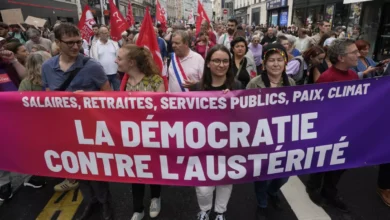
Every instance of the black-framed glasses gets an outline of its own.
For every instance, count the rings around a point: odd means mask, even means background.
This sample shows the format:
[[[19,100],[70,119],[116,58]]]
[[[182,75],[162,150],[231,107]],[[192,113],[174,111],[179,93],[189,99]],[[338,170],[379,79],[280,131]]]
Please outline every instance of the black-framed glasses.
[[[76,44],[79,46],[81,46],[83,42],[83,40],[71,41],[66,41],[60,40],[60,42],[64,43],[69,47],[73,47],[75,43]]]
[[[218,64],[219,66],[222,62],[224,66],[229,65],[229,59],[219,60],[221,59],[214,59],[210,61],[213,63],[213,64],[218,66]]]

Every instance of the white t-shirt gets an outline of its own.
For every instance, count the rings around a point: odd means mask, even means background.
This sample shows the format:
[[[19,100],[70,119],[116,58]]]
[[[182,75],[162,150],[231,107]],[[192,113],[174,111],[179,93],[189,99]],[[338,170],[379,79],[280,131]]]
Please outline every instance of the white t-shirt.
[[[105,71],[106,75],[110,75],[117,74],[118,65],[115,63],[117,52],[115,47],[112,42],[108,41],[106,42],[108,43],[104,44],[99,40],[98,42],[97,40],[97,49],[98,59],[100,63],[103,67]]]
[[[181,59],[179,58],[180,63],[183,68],[184,72],[189,80],[197,81],[198,82],[201,78],[203,74],[204,64],[205,62],[202,56],[195,52],[191,50],[190,49],[190,53],[185,58]],[[169,66],[168,72],[169,76],[169,92],[182,92],[181,87],[180,87],[173,69],[173,67],[172,62]]]
[[[219,44],[223,45],[229,49],[230,51],[230,43],[233,39],[232,40],[233,36],[229,36],[226,32],[225,34],[221,35],[217,42]]]

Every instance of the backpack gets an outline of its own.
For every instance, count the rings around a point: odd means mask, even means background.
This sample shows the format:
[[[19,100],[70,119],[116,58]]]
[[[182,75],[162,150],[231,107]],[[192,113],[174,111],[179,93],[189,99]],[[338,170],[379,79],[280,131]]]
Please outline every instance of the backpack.
[[[295,57],[291,60],[295,60],[299,61],[300,65],[300,67],[298,73],[292,76],[292,78],[296,83],[296,85],[304,85],[307,77],[307,74],[305,74],[304,67],[304,62],[305,62],[303,57],[301,56],[297,56],[299,57]]]

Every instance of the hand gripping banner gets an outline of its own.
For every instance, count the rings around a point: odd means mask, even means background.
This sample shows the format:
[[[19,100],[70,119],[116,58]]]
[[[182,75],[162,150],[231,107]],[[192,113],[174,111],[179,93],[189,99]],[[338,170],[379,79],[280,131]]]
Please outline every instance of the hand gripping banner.
[[[56,92],[26,92],[0,93],[1,139],[0,169],[17,172],[45,176],[106,181],[170,185],[199,186],[242,183],[288,176],[365,166],[390,162],[390,136],[387,131],[390,121],[390,78],[379,79],[268,89],[259,89],[236,91],[227,93],[217,92],[158,93],[94,92],[76,93]]]

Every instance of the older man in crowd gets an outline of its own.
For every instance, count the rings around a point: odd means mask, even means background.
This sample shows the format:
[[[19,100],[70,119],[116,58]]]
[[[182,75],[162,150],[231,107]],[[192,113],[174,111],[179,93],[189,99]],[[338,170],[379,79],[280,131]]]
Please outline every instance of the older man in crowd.
[[[28,38],[31,39],[27,41],[25,45],[28,51],[31,52],[33,45],[40,45],[44,47],[47,51],[47,52],[51,53],[52,42],[48,39],[41,37],[41,35],[40,31],[33,28],[30,28],[27,32]]]
[[[332,64],[332,66],[320,76],[316,83],[338,82],[342,81],[357,80],[359,79],[358,75],[350,68],[357,66],[359,57],[359,51],[353,40],[347,39],[338,39],[334,40],[328,49],[328,53],[329,59]],[[321,205],[325,202],[343,212],[348,212],[348,208],[338,193],[337,185],[341,177],[345,170],[337,170],[333,171],[329,171],[320,173],[311,174],[306,189],[311,200],[318,205]]]

